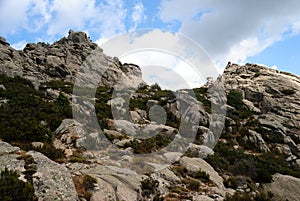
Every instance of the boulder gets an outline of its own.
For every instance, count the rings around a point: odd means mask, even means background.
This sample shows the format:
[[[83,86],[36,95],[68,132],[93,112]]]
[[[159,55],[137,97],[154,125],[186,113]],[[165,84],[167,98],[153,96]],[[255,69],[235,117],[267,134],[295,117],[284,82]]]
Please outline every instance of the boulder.
[[[212,166],[202,159],[200,158],[196,158],[182,157],[179,161],[181,165],[182,165],[191,171],[196,172],[200,170],[205,172],[209,174],[210,176],[210,180],[214,182],[217,186],[217,187],[221,189],[225,189],[223,182],[223,178],[214,170]],[[225,196],[225,193],[224,194]]]
[[[259,150],[263,152],[270,152],[270,149],[269,148],[262,137],[261,134],[258,133],[252,130],[248,130],[249,134],[249,136],[245,138],[249,138],[248,139],[251,143],[255,144],[255,145],[258,149]]]
[[[210,148],[204,145],[195,145],[197,144],[190,143],[189,147],[187,152],[192,154],[192,155],[196,157],[205,158],[209,155],[213,155],[214,153],[214,151]]]
[[[40,200],[49,201],[55,200],[70,201],[74,201],[78,200],[77,192],[70,173],[66,167],[55,162],[51,160],[42,154],[34,151],[31,151],[26,154],[32,156],[34,160],[37,170],[33,175],[33,185],[37,196]]]
[[[20,151],[20,148],[18,147],[13,146],[8,143],[1,141],[0,142],[0,156],[6,154],[8,154]]]
[[[298,201],[300,197],[300,193],[299,189],[300,183],[300,179],[287,175],[286,175],[277,174],[273,175],[273,181],[272,183],[263,185],[265,191],[271,191],[273,195],[274,195],[273,200],[281,200]]]

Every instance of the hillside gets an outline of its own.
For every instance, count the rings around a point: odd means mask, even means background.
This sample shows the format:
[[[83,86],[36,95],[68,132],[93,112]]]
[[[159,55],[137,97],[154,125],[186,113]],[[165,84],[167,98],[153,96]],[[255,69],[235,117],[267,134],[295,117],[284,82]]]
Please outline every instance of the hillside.
[[[89,39],[85,33],[69,31],[69,35],[52,44],[27,44],[23,50],[15,50],[0,36],[0,200],[9,200],[10,195],[15,200],[100,200],[228,200],[300,200],[300,77],[259,65],[251,64],[240,65],[229,63],[224,72],[217,80],[192,90],[183,89],[176,92],[161,89],[157,84],[149,86],[142,79],[142,73],[139,67],[133,64],[122,64],[118,59],[106,56],[100,47]]]

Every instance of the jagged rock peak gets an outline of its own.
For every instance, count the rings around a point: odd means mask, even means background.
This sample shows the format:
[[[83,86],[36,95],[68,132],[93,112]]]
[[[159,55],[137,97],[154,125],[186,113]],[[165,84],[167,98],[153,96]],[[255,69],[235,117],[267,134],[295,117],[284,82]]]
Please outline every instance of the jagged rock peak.
[[[73,30],[69,30],[69,32],[68,39],[73,41],[75,43],[90,43],[93,42],[89,39],[91,38],[88,38],[86,33],[82,32],[74,32]]]
[[[89,76],[86,80],[99,81],[99,85],[111,86],[115,84],[117,80],[123,79],[130,84],[127,85],[135,85],[139,82],[142,82],[141,70],[138,66],[130,64],[122,64],[119,59],[110,57],[104,54],[102,49],[95,43],[93,43],[86,33],[80,31],[76,32],[70,29],[68,36],[63,38],[52,44],[47,44],[43,42],[33,43],[27,44],[23,50],[16,50],[9,45],[4,38],[0,38],[0,74],[4,74],[11,77],[16,76],[20,76],[32,81],[37,88],[42,83],[55,79],[65,80],[73,82],[77,74],[82,66],[89,67],[84,70],[87,71],[93,69],[93,73],[85,72]],[[93,62],[87,61],[91,58],[93,58]],[[88,62],[88,66],[84,64]],[[96,73],[98,76],[94,77]]]
[[[6,46],[10,46],[10,45],[6,40],[6,39],[0,36],[0,44]]]
[[[269,73],[269,75],[273,74],[277,74],[277,75],[281,74],[287,76],[293,77],[299,79],[300,79],[300,77],[296,75],[286,72],[280,71],[276,69],[274,69],[262,64],[252,64],[254,63],[239,64],[228,62],[228,63],[224,71],[224,74],[255,74],[258,76],[259,73]]]

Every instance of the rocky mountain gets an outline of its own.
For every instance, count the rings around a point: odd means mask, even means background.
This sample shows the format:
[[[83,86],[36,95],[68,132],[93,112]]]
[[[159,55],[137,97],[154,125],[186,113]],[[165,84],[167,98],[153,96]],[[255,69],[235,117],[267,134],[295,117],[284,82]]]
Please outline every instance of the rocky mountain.
[[[69,35],[50,45],[45,43],[29,44],[22,50],[14,50],[2,37],[0,40],[0,200],[100,200],[208,200],[300,200],[300,101],[300,77],[263,66],[254,64],[240,65],[229,63],[224,72],[217,80],[192,90],[183,89],[176,92],[161,89],[158,85],[147,85],[142,79],[140,67],[133,64],[123,64],[116,58],[109,57],[82,32],[69,31]]]
[[[31,81],[38,87],[42,83],[55,79],[74,82],[75,80],[75,75],[92,52],[97,53],[98,66],[93,74],[101,74],[101,69],[107,68],[102,77],[98,78],[99,85],[109,86],[115,84],[120,78],[128,78],[128,83],[131,80],[137,80],[141,82],[141,71],[137,65],[121,64],[118,58],[113,58],[106,56],[98,46],[89,39],[85,33],[81,32],[75,32],[70,30],[68,36],[50,45],[42,42],[36,44],[32,43],[27,44],[25,48],[21,51],[15,50],[9,45],[4,38],[0,37],[0,42],[1,74],[4,74],[8,76],[20,76]],[[92,76],[88,79],[98,79]]]

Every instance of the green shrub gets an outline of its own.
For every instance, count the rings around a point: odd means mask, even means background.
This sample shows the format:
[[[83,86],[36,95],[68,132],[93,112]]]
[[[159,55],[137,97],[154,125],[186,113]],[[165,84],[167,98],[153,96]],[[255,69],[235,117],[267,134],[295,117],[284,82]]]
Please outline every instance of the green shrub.
[[[74,153],[74,154],[70,156],[70,162],[77,163],[75,162],[82,163],[86,163],[86,159],[80,154],[78,153]]]
[[[260,192],[255,195],[248,193],[242,193],[236,192],[235,194],[231,196],[227,194],[225,199],[223,200],[226,201],[254,201],[252,200],[259,201],[271,201],[272,196],[273,197],[271,193],[266,194],[261,192]]]
[[[30,150],[34,150],[39,152],[43,154],[52,160],[59,162],[65,158],[65,156],[63,150],[55,148],[53,145],[54,144],[45,143],[47,144],[43,144],[45,145],[41,147],[35,147]]]
[[[97,182],[97,180],[91,176],[89,175],[84,175],[83,179],[83,183],[84,187],[86,190],[90,190],[94,189],[95,185]]]
[[[96,96],[95,94],[96,100],[95,105],[95,109],[98,121],[99,121],[101,128],[106,125],[105,124],[106,119],[112,119],[112,115],[111,108],[107,103],[110,99],[111,100],[113,89],[107,87],[101,86],[99,86],[96,91]]]
[[[167,138],[163,133],[159,133],[161,134],[158,134],[153,137],[147,139],[143,139],[139,141],[135,139],[130,141],[131,142],[124,143],[126,144],[122,147],[125,148],[129,147],[133,148],[135,154],[145,154],[153,152],[158,150],[166,146],[170,143],[172,139]]]
[[[292,89],[283,89],[279,91],[285,95],[292,95],[296,93],[296,91]]]
[[[151,90],[161,90],[161,88],[158,83],[154,83],[154,84],[150,86]]]
[[[157,189],[158,185],[159,187],[159,182],[151,177],[148,177],[148,178],[141,181],[141,184],[142,196],[146,197],[150,197],[149,196],[157,193],[158,192]]]
[[[17,77],[13,78],[10,78],[0,74],[0,83],[5,86],[6,90],[0,90],[0,97],[10,100],[7,103],[0,106],[0,138],[8,142],[12,142],[29,143],[33,141],[39,141],[49,143],[52,141],[52,133],[60,124],[63,119],[72,117],[71,116],[70,110],[67,110],[68,106],[68,101],[66,101],[62,95],[58,99],[51,103],[42,92],[35,90],[30,82],[22,78]]]
[[[133,98],[135,99],[130,99],[129,108],[131,110],[137,109],[146,110],[146,111],[148,110],[147,103],[149,99],[150,98]]]
[[[238,182],[236,177],[231,177],[233,176],[229,177],[229,178],[224,180],[224,182],[223,182],[225,187],[230,188],[236,189],[238,186]]]
[[[210,175],[204,171],[200,170],[198,171],[197,171],[193,177],[197,179],[199,179],[207,182],[208,181],[210,180]]]
[[[5,201],[36,201],[38,200],[34,193],[34,189],[32,185],[30,183],[22,181],[18,179],[19,176],[16,171],[13,171],[6,169],[0,172],[0,200]]]
[[[159,105],[164,106],[169,102],[167,101],[176,100],[176,96],[174,95],[172,91],[168,90],[158,90],[156,91],[155,92],[155,93],[153,97],[151,97],[152,99],[157,100],[159,101]]]
[[[164,125],[168,126],[179,129],[179,128],[181,124],[181,118],[177,118],[172,112],[167,111],[167,115],[166,124]]]
[[[33,174],[36,173],[37,169],[36,164],[35,166],[34,158],[30,155],[23,155],[17,158],[17,159],[21,160],[20,159],[24,160],[25,164],[24,166],[25,170],[24,172],[23,172],[25,176],[25,178],[29,183],[33,184]]]
[[[70,103],[67,97],[62,93],[60,93],[58,97],[55,101],[54,103],[58,106],[63,115],[67,117],[72,117],[72,106],[71,108]]]
[[[189,179],[185,182],[187,183],[187,188],[191,190],[192,191],[198,191],[200,187],[200,182],[197,180],[193,179]]]
[[[235,90],[230,90],[227,96],[227,104],[235,108],[236,109],[231,109],[227,110],[227,116],[233,119],[237,122],[239,122],[243,119],[245,119],[250,118],[253,114],[254,116],[255,112],[248,110],[244,108],[243,100],[243,96],[242,95],[239,91]]]
[[[243,108],[243,100],[242,102],[243,97],[241,93],[236,90],[232,90],[234,89],[230,90],[227,96],[227,104],[233,107],[234,107],[238,110],[242,110]]]
[[[213,166],[217,171],[222,172],[228,172],[235,176],[238,175],[243,175],[247,177],[250,177],[253,181],[261,183],[269,183],[272,179],[272,175],[276,173],[287,174],[296,177],[300,178],[300,169],[296,167],[290,166],[288,164],[285,160],[285,156],[273,153],[263,153],[257,156],[249,154],[245,154],[242,150],[235,150],[229,145],[218,143],[214,150],[216,154],[208,156],[205,160]]]
[[[66,82],[61,80],[52,80],[43,84],[48,88],[52,88],[53,89],[62,91],[66,93],[71,94],[73,91],[74,84],[70,82]]]
[[[201,88],[197,88],[193,89],[195,95],[198,101],[201,101],[199,102],[203,103],[204,108],[206,112],[211,113],[211,101],[207,98],[208,88],[204,87],[199,87]]]

